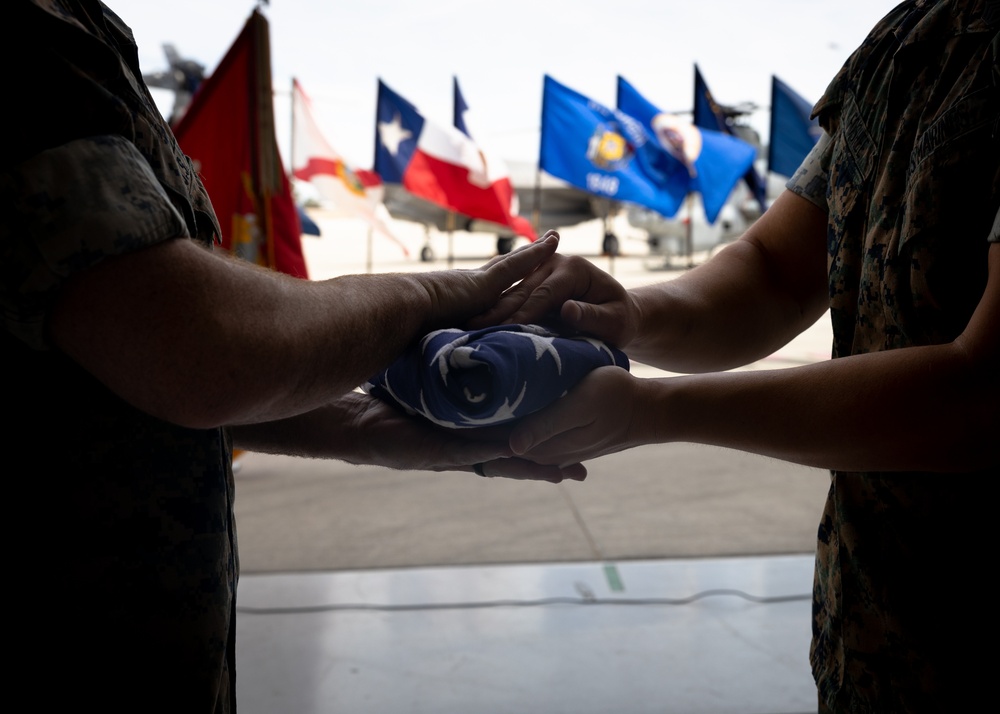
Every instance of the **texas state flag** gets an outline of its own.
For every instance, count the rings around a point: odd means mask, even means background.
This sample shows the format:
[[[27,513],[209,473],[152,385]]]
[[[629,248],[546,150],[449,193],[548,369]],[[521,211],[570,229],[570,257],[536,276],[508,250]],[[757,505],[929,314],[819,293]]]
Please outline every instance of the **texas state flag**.
[[[415,195],[455,212],[508,227],[534,241],[537,236],[527,223],[510,212],[514,191],[504,162],[490,159],[470,138],[454,127],[437,125],[425,119],[413,105],[389,88],[380,80],[378,86],[376,141],[374,169],[386,183],[398,183]]]

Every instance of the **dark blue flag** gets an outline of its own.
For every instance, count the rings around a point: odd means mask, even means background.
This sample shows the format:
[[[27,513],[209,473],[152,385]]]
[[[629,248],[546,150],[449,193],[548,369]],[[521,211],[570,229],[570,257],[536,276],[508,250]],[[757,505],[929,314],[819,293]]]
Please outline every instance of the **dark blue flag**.
[[[614,200],[634,203],[654,210],[667,217],[675,216],[689,190],[691,180],[687,166],[667,152],[639,121],[623,112],[608,108],[565,86],[546,75],[544,81],[539,167],[550,174],[588,192]]]
[[[706,129],[723,132],[733,135],[733,131],[726,119],[725,113],[721,107],[715,100],[696,64],[695,68],[695,83],[693,121],[694,125]],[[748,187],[760,206],[762,212],[767,209],[766,196],[766,181],[751,164],[743,177]]]
[[[462,95],[459,86],[457,78],[453,76],[453,126],[467,136],[472,137],[466,125],[464,116],[469,108]]]
[[[770,135],[768,157],[769,171],[786,176],[792,176],[818,140],[822,132],[817,119],[810,119],[812,105],[778,78],[772,75],[772,89]]]
[[[322,236],[319,227],[312,218],[308,216],[304,209],[301,205],[297,205],[296,207],[301,227],[302,234],[317,236]]]
[[[694,99],[693,122],[696,126],[710,130],[731,133],[727,123],[725,115],[721,107],[716,103],[712,94],[703,78],[697,65],[695,65],[695,84]]]
[[[630,365],[626,354],[598,340],[584,337],[563,337],[538,325],[504,325],[472,331],[445,329],[429,333],[385,370],[364,384],[364,391],[413,415],[419,415],[438,425],[453,428],[468,428],[506,423],[541,409],[561,397],[593,370],[605,366],[617,366],[628,370]]]
[[[663,112],[644,97],[620,75],[617,79],[617,106],[620,111],[635,118],[654,136],[658,139],[665,149],[687,165],[691,179],[690,189],[701,194],[705,213],[709,223],[714,223],[737,182],[744,176],[756,157],[756,148],[741,139],[718,131],[699,128],[675,116]]]

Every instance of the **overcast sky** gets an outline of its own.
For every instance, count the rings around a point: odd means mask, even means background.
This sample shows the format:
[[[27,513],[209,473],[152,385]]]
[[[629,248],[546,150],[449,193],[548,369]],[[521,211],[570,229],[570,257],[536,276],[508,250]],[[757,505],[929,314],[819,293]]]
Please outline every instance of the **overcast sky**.
[[[615,77],[620,74],[665,111],[691,111],[695,62],[718,102],[725,104],[756,103],[760,108],[750,119],[766,143],[772,73],[813,103],[846,58],[897,0],[655,0],[505,0],[496,3],[473,0],[273,0],[262,8],[270,23],[276,122],[283,159],[288,162],[291,79],[295,76],[312,99],[320,126],[330,143],[358,168],[369,168],[372,163],[377,82],[379,78],[417,107],[428,120],[445,124],[451,121],[451,81],[456,75],[472,112],[467,116],[474,139],[508,159],[537,161],[542,84],[544,73],[607,106],[615,105]],[[183,55],[202,63],[210,74],[229,48],[257,3],[249,0],[105,0],[134,31],[144,73],[167,68],[162,43],[173,43]],[[167,112],[171,99],[155,92]]]

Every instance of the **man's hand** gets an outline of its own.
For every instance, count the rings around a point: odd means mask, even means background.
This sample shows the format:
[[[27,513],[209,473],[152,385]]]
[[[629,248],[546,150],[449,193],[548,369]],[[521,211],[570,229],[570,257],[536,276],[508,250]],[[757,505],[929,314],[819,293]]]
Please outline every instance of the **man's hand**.
[[[430,302],[424,332],[443,327],[458,326],[474,315],[490,309],[512,285],[529,277],[554,255],[558,246],[559,236],[556,231],[548,231],[537,241],[505,255],[497,256],[480,268],[472,270],[458,270],[436,271],[413,274],[426,291]]]
[[[580,463],[568,463],[564,466],[540,464],[515,456],[508,444],[508,429],[498,429],[470,431],[445,429],[433,425],[420,418],[406,415],[395,408],[367,395],[352,391],[330,404],[305,414],[275,422],[241,426],[232,429],[237,447],[254,451],[339,459],[353,464],[374,465],[403,470],[458,471],[473,472],[477,466],[483,476],[558,483],[565,479],[581,481],[586,477],[586,469]]]
[[[467,327],[474,329],[496,324],[540,323],[552,325],[559,329],[579,332],[594,336],[623,349],[636,335],[639,323],[638,307],[628,291],[610,275],[582,257],[553,254],[550,258],[504,294],[494,306],[471,321]]]

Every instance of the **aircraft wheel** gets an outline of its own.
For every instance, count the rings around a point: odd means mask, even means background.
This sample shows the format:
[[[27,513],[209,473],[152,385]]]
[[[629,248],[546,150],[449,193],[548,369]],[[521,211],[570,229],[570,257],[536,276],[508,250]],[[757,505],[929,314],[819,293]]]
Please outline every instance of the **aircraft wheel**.
[[[431,247],[425,245],[421,250],[420,257],[422,262],[430,262],[434,260],[434,253]]]
[[[513,249],[514,243],[514,238],[506,237],[498,237],[497,242],[497,250],[498,254],[503,255],[510,253]]]
[[[620,246],[618,238],[612,233],[608,233],[604,235],[603,247],[603,253],[612,256],[618,256],[620,252]]]

